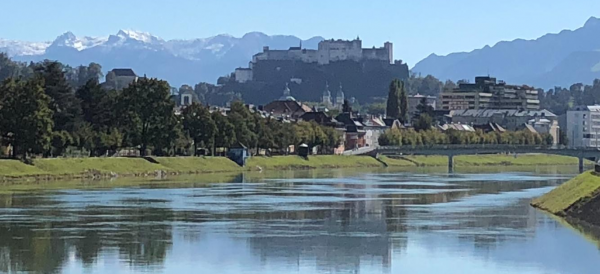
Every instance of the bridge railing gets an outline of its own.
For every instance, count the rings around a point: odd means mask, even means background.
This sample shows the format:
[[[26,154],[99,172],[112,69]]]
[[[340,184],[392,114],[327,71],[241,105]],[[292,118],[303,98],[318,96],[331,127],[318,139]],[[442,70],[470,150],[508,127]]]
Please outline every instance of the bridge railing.
[[[568,148],[565,146],[554,146],[532,145],[515,145],[493,144],[470,144],[468,145],[421,145],[413,146],[409,145],[401,146],[382,146],[378,147],[378,150],[412,150],[410,151],[419,150],[471,150],[475,149],[480,150],[486,149],[503,150],[511,151],[514,150],[573,150],[582,151],[580,150],[599,151],[594,148],[580,149],[582,148]]]

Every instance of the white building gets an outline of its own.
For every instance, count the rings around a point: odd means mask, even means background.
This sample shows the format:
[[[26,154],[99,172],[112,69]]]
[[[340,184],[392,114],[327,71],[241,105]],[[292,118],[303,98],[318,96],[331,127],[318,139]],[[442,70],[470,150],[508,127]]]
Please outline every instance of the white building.
[[[132,83],[138,81],[138,77],[132,69],[115,68],[109,72],[106,76],[106,82],[102,84],[107,88],[112,88],[117,90],[121,90],[126,88]]]
[[[340,109],[341,109],[344,103],[345,99],[345,93],[344,95],[342,84],[340,83],[339,89],[336,94],[335,102],[335,106]]]
[[[528,121],[528,124],[533,127],[537,133],[542,134],[550,134],[553,138],[553,145],[555,146],[559,144],[560,140],[559,130],[560,128],[556,119],[548,119],[544,117],[536,117]]]
[[[237,68],[235,71],[235,77],[236,81],[240,83],[244,83],[252,80],[253,78],[253,73],[252,69],[248,68]]]
[[[332,105],[332,96],[330,91],[329,90],[329,86],[327,82],[326,85],[326,86],[322,96],[322,104],[327,107],[331,107]]]
[[[600,147],[600,105],[594,105],[590,106],[579,106],[575,107],[571,110],[567,111],[566,135],[569,141],[567,146],[576,148],[585,147]]]
[[[350,41],[346,40],[325,40],[320,42],[317,50],[302,49],[301,45],[298,47],[292,47],[287,50],[272,50],[267,46],[263,47],[263,52],[254,55],[249,65],[249,68],[239,68],[235,70],[236,81],[241,83],[249,81],[253,79],[253,75],[252,71],[253,65],[260,61],[298,61],[306,63],[317,63],[321,65],[325,65],[334,62],[353,60],[351,61],[374,60],[385,61],[390,64],[394,64],[393,51],[393,44],[389,42],[384,43],[383,47],[362,48],[362,41],[358,38]]]

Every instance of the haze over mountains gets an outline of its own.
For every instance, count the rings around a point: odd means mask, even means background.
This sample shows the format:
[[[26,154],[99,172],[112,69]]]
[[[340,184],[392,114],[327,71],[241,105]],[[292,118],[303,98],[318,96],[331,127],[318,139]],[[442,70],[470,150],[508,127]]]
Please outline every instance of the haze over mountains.
[[[229,74],[237,67],[246,67],[254,54],[260,52],[263,46],[269,46],[274,49],[286,49],[300,44],[301,40],[294,36],[269,36],[259,32],[249,33],[240,38],[224,35],[218,35],[213,37],[187,40],[165,40],[144,32],[121,30],[117,34],[104,37],[81,37],[68,32],[58,37],[53,42],[25,42],[0,39],[0,51],[7,52],[13,59],[21,61],[37,61],[45,59],[57,60],[73,66],[95,62],[100,63],[105,70],[117,67],[131,67],[139,74],[167,79],[174,87],[183,84],[194,84],[202,81],[214,83],[221,76]],[[548,34],[534,40],[517,39],[512,41],[505,41],[469,52],[453,53],[446,56],[431,55],[415,65],[411,71],[424,75],[430,74],[442,80],[449,79],[455,81],[463,79],[472,80],[475,76],[490,74],[509,83],[524,84],[545,88],[550,88],[556,85],[567,87],[574,83],[582,82],[587,85],[600,76],[600,19],[591,17],[582,28],[574,30],[564,30],[557,34]],[[303,47],[314,49],[323,38],[316,37],[302,41]],[[403,53],[398,53],[397,58],[402,59]]]
[[[581,28],[574,30],[564,30],[557,34],[548,34],[534,40],[527,40],[519,39],[508,42],[500,42],[493,46],[489,46],[469,52],[453,53],[446,56],[438,56],[433,54],[416,64],[411,71],[424,75],[431,74],[442,80],[449,79],[455,81],[463,79],[473,80],[474,76],[490,74],[509,83],[526,84],[544,88],[551,88],[555,86],[568,87],[572,84],[580,82],[588,85],[595,79],[600,77],[600,19],[592,17]],[[477,39],[475,34],[472,39]]]
[[[233,37],[228,35],[219,35],[207,38],[188,40],[164,40],[148,33],[128,30],[120,30],[117,34],[106,37],[81,37],[68,32],[58,37],[52,42],[27,42],[6,40],[0,39],[0,52],[7,52],[13,59],[21,61],[38,61],[46,59],[55,60],[74,66],[95,62],[101,64],[105,70],[118,67],[132,68],[140,75],[146,74],[150,76],[165,79],[175,86],[183,84],[194,84],[202,81],[207,82],[216,82],[218,77],[232,73],[236,67],[247,67],[253,55],[261,51],[264,45],[276,49],[286,49],[293,46],[298,46],[302,40],[294,36],[285,36],[281,35],[269,36],[259,32],[249,33],[240,38]],[[304,48],[316,48],[322,37],[315,37],[301,42]]]

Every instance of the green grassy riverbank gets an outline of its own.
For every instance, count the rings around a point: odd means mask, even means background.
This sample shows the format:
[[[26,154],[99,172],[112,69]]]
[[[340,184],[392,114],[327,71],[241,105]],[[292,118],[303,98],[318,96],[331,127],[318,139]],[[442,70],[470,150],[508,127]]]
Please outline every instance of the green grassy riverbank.
[[[228,172],[241,172],[243,169],[233,162],[226,158],[220,157],[152,157],[147,159],[141,158],[68,158],[38,159],[34,160],[32,166],[16,160],[0,160],[0,179],[4,178],[6,180],[21,178],[32,178],[37,179],[99,177],[115,176],[116,175],[130,177],[155,175],[158,171],[170,174],[184,174]]]
[[[588,200],[594,197],[600,190],[600,177],[591,171],[589,171],[579,175],[567,182],[561,185],[552,191],[532,201],[532,205],[536,207],[547,211],[553,214],[561,216],[566,216],[569,209],[578,203],[586,202]]]
[[[531,205],[535,207],[564,218],[568,221],[574,223],[581,223],[597,230],[600,229],[600,175],[593,171],[589,171],[579,175],[567,182],[561,185],[550,192],[532,201]]]
[[[9,180],[21,178],[50,179],[89,177],[128,176],[151,176],[159,172],[169,174],[192,174],[234,172],[241,172],[245,170],[283,170],[306,169],[357,168],[406,167],[442,167],[448,165],[448,158],[444,156],[406,156],[399,158],[381,157],[377,159],[367,156],[343,156],[324,155],[320,156],[311,156],[307,159],[296,156],[254,157],[248,159],[246,167],[242,168],[225,157],[162,157],[136,158],[71,158],[35,159],[31,165],[26,164],[16,160],[0,160],[0,180]],[[470,155],[454,157],[454,167],[500,166],[540,166],[563,165],[577,165],[577,158],[551,155],[520,155],[516,157],[509,155]]]

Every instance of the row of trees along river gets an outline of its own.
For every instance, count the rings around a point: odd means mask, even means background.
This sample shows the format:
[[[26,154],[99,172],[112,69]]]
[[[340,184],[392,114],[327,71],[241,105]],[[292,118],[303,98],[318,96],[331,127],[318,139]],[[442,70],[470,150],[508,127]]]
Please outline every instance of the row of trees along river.
[[[174,113],[175,103],[171,97],[169,83],[158,79],[141,78],[135,83],[120,91],[106,89],[99,84],[102,69],[96,64],[72,69],[58,62],[45,61],[9,71],[0,85],[0,134],[3,145],[14,147],[10,156],[26,158],[29,154],[50,157],[63,156],[71,146],[89,152],[90,156],[109,155],[121,148],[136,148],[144,156],[149,150],[155,155],[188,155],[200,147],[209,149],[219,147],[227,148],[238,142],[252,148],[268,148],[284,150],[290,145],[302,143],[328,150],[340,143],[340,135],[335,129],[305,122],[291,124],[263,118],[251,112],[240,102],[232,103],[230,112],[226,117],[217,111],[211,113],[206,105],[194,104],[184,109],[181,116]],[[69,76],[74,70],[77,76],[74,81]]]
[[[10,145],[14,148],[9,156],[25,158],[29,155],[42,155],[48,157],[63,156],[72,147],[89,152],[90,156],[109,155],[122,148],[139,149],[141,155],[146,155],[149,150],[155,155],[190,155],[200,147],[215,151],[215,148],[227,148],[238,143],[257,149],[262,148],[282,152],[291,145],[306,143],[310,146],[319,146],[325,152],[329,152],[341,142],[340,133],[333,128],[307,122],[285,123],[272,119],[266,119],[250,111],[240,102],[232,103],[230,112],[226,117],[218,111],[210,112],[207,106],[196,104],[186,107],[179,116],[174,113],[175,104],[171,97],[169,84],[165,81],[143,77],[139,81],[120,91],[107,89],[98,83],[102,75],[100,66],[96,64],[71,68],[58,62],[44,61],[27,65],[2,66],[0,72],[0,110],[0,137],[4,146]],[[419,106],[419,114],[413,120],[414,130],[391,130],[380,136],[381,145],[420,144],[478,144],[482,143],[519,144],[538,144],[549,143],[551,137],[523,132],[492,133],[474,132],[442,132],[431,129],[433,110],[424,103]],[[388,117],[398,118],[401,122],[408,122],[406,92],[404,82],[396,80],[391,83],[387,107]]]

